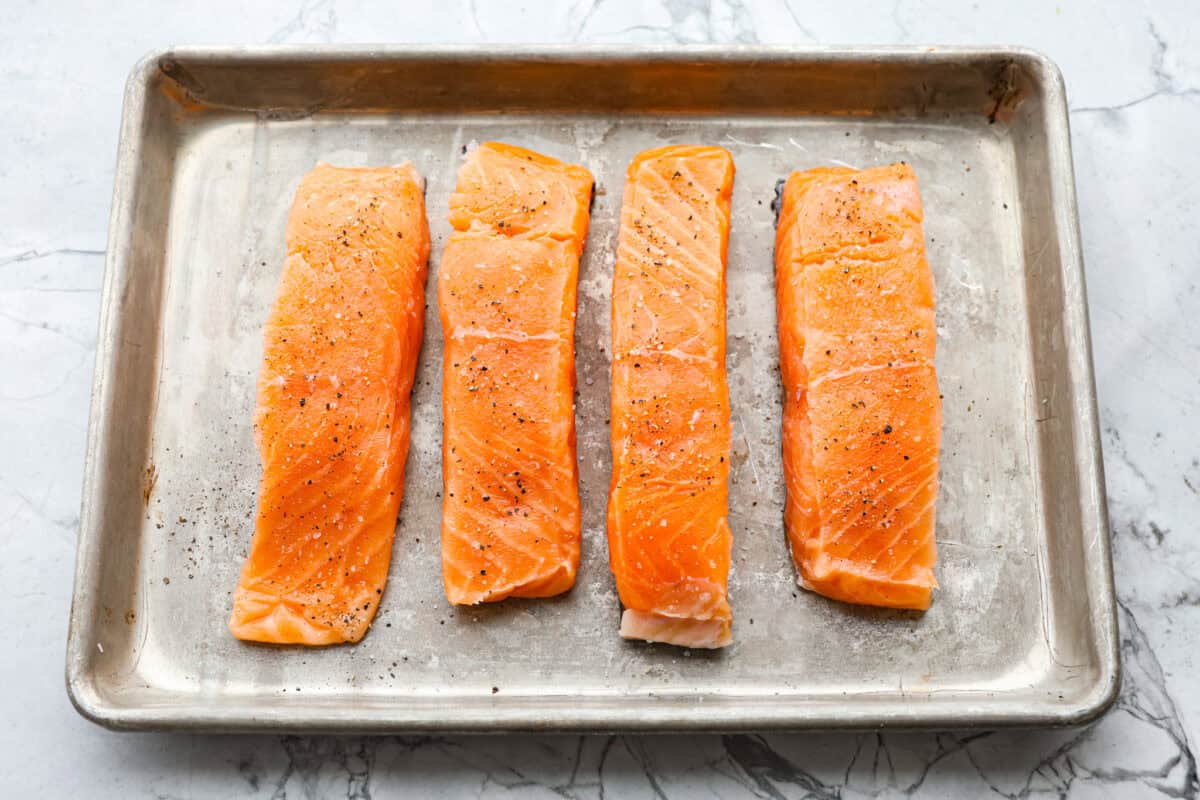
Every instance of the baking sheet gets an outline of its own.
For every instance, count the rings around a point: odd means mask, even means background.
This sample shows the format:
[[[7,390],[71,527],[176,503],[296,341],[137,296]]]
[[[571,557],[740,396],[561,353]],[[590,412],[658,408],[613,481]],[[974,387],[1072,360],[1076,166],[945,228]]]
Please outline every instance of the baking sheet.
[[[69,693],[82,714],[112,727],[233,730],[645,730],[1066,724],[1088,720],[1113,701],[1118,672],[1111,574],[1064,93],[1056,68],[1037,54],[1014,49],[408,48],[184,48],[150,56],[133,71],[127,92],[105,287],[67,668]],[[299,178],[319,159],[344,166],[413,161],[428,178],[427,201],[433,239],[425,340],[414,393],[412,445],[389,582],[375,625],[360,645],[319,649],[264,647],[234,641],[225,627],[237,574],[249,544],[258,473],[250,426],[262,328],[282,266],[285,218]],[[849,607],[797,589],[783,533],[779,379],[773,280],[774,185],[789,170],[825,164],[872,165],[910,161],[922,182],[929,258],[937,285],[938,372],[945,401],[937,533],[941,589],[926,614]],[[583,514],[583,557],[577,586],[564,598],[452,609],[442,595],[439,570],[441,334],[433,290],[447,227],[446,204],[465,145],[496,138],[589,166],[599,184],[581,268],[577,338],[579,464]],[[610,464],[607,423],[609,287],[625,165],[642,148],[685,142],[720,144],[733,152],[737,168],[728,272],[728,365],[734,425],[730,517],[735,539],[731,588],[736,644],[722,652],[694,652],[618,639],[619,607],[605,557],[604,511]]]

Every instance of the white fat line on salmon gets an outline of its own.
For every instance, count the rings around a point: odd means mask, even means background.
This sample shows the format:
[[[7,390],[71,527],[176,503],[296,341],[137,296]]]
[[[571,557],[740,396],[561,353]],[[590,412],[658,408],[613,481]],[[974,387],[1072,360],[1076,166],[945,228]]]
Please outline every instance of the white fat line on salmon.
[[[551,331],[534,334],[528,334],[520,332],[502,333],[476,327],[467,327],[465,328],[457,329],[449,335],[452,340],[460,341],[468,338],[495,339],[510,341],[563,341],[563,336],[557,332]]]
[[[911,361],[895,361],[884,364],[855,366],[849,369],[824,374],[810,380],[808,386],[809,390],[826,380],[838,379],[868,372],[872,372],[887,369],[899,369],[913,367],[932,366],[928,361],[915,362]]]
[[[716,359],[712,356],[697,354],[689,354],[674,348],[670,349],[634,347],[629,349],[626,354],[616,354],[613,361],[622,361],[637,357],[646,358],[657,356],[668,356],[684,362],[707,364],[716,364]]]

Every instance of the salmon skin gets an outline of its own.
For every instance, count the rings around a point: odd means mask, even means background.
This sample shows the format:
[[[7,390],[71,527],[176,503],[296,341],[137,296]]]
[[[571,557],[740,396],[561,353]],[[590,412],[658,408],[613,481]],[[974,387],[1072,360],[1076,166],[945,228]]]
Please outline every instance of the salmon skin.
[[[905,163],[858,171],[839,167],[792,173],[785,185],[776,241],[776,278],[782,377],[785,391],[783,454],[787,493],[785,524],[801,585],[825,596],[850,603],[927,610],[935,584],[935,501],[937,495],[941,413],[934,363],[935,341],[933,278],[925,255],[922,206],[915,174]]]
[[[255,418],[256,441],[263,466],[254,539],[235,592],[230,631],[241,640],[318,645],[360,641],[375,615],[386,582],[409,442],[410,396],[421,342],[429,239],[424,206],[424,182],[412,166],[353,169],[320,164],[302,179],[295,196],[286,231],[287,255],[275,302],[266,322]]]
[[[731,643],[732,613],[726,596],[732,541],[727,519],[727,484],[730,448],[729,404],[725,365],[725,270],[734,166],[730,153],[718,147],[669,146],[640,153],[628,167],[613,282],[611,427],[613,467],[608,507],[609,559],[624,610],[620,636],[690,647],[717,648]]]
[[[459,173],[456,191],[450,198],[451,233],[439,269],[439,305],[444,334],[442,567],[444,590],[451,604],[470,605],[513,597],[548,597],[567,591],[574,583],[580,556],[580,520],[574,422],[574,336],[578,267],[587,232],[593,177],[586,169],[503,143],[484,143],[469,154]]]

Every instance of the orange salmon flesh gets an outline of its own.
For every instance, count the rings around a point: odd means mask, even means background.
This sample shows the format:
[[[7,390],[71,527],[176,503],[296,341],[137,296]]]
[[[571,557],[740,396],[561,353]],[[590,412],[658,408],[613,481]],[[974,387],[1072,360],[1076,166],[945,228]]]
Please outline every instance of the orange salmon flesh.
[[[928,609],[935,584],[935,501],[937,496],[941,414],[935,367],[934,289],[922,231],[923,211],[916,178],[909,165],[897,164],[859,171],[843,168],[815,169],[790,175],[784,188],[776,244],[776,279],[782,376],[785,390],[783,453],[787,495],[784,523],[801,585],[827,597],[851,603],[911,609]]]
[[[587,232],[593,180],[588,170],[506,144],[486,143],[473,150],[460,169],[457,188],[450,200],[451,233],[439,269],[439,307],[444,334],[442,571],[445,594],[453,605],[470,605],[513,597],[549,597],[573,587],[580,558],[580,518],[574,420],[574,337],[578,267]]]
[[[729,152],[717,147],[671,146],[640,153],[628,167],[612,291],[612,367],[611,430],[613,465],[608,510],[609,559],[624,610],[620,630],[623,637],[705,648],[723,647],[731,642],[732,613],[726,596],[732,541],[727,519],[727,484],[730,450],[730,411],[725,366],[726,262],[734,165]]]
[[[304,177],[297,190],[286,230],[287,255],[276,299],[265,326],[255,419],[256,440],[263,467],[254,538],[235,591],[229,628],[236,638],[261,642],[318,645],[360,641],[376,613],[387,577],[409,443],[410,397],[422,337],[424,292],[429,243],[421,178],[411,166],[357,169],[319,165]]]

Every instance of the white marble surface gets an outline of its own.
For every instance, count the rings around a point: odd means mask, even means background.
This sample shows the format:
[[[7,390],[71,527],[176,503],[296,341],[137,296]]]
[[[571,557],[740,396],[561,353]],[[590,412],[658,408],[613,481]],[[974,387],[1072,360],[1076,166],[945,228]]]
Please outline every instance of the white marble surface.
[[[575,0],[560,2],[326,0],[269,4],[222,0],[187,4],[12,1],[0,4],[0,220],[0,497],[0,594],[9,617],[9,644],[0,665],[0,782],[13,797],[244,797],[267,798],[432,796],[687,797],[1196,797],[1200,725],[1200,258],[1196,245],[1200,204],[1200,7],[1190,0],[1142,2],[898,0],[894,3],[737,0]],[[1079,732],[637,737],[382,738],[221,737],[113,734],[78,718],[63,692],[62,669],[97,313],[122,84],[129,66],[145,51],[168,43],[420,41],[575,41],[607,42],[936,43],[1018,43],[1041,48],[1062,65],[1069,89],[1121,615],[1125,680],[1119,704],[1099,724]]]

